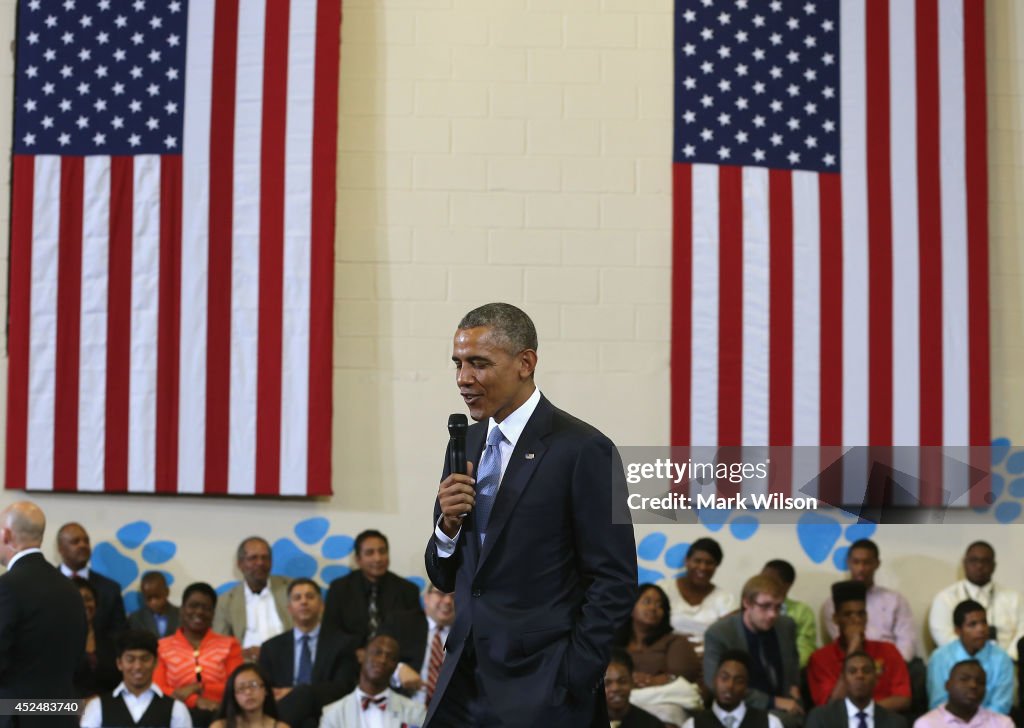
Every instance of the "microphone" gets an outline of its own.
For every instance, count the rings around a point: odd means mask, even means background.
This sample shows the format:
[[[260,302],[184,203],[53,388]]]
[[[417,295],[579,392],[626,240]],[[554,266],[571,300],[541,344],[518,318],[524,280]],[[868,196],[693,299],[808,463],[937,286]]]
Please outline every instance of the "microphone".
[[[467,474],[466,435],[468,427],[468,421],[465,414],[456,413],[450,415],[448,421],[448,429],[450,436],[448,453],[449,463],[449,469],[450,473]]]

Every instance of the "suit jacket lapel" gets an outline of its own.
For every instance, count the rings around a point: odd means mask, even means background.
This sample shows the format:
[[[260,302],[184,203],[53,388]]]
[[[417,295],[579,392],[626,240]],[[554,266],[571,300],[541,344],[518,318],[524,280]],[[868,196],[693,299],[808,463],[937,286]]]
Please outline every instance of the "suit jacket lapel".
[[[474,565],[474,570],[479,558],[479,537],[476,529],[474,513],[471,512],[464,520],[460,538],[463,548],[467,550],[465,558],[469,559],[469,563]],[[487,432],[487,423],[483,422],[469,428],[467,432],[467,457],[474,465],[474,477],[477,473]]]
[[[478,572],[493,549],[494,545],[508,521],[513,510],[541,460],[546,449],[541,439],[549,434],[551,426],[552,405],[542,397],[517,443],[501,481],[491,514],[486,539],[477,566]],[[533,457],[526,460],[526,453],[532,453]]]
[[[232,616],[232,626],[236,632],[233,636],[241,643],[244,639],[247,626],[246,599],[245,590],[246,586],[244,581],[239,584],[238,598],[232,600],[231,608]]]

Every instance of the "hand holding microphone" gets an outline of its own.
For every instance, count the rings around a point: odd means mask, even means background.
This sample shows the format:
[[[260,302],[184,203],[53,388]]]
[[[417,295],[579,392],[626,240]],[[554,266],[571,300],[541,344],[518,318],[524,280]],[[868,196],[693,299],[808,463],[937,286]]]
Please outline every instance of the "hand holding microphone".
[[[450,537],[454,537],[461,527],[462,521],[475,505],[475,481],[472,477],[473,464],[466,460],[466,433],[468,426],[467,417],[463,414],[453,414],[449,416],[448,427],[450,438],[448,452],[448,462],[450,474],[441,482],[438,492],[438,499],[443,517],[442,530]]]

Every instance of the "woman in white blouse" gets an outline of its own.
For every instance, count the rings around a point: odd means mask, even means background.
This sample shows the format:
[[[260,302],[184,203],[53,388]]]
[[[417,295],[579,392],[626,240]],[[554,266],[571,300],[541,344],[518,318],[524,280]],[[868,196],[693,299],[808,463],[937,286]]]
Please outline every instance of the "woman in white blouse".
[[[671,624],[675,631],[693,635],[692,641],[702,642],[704,633],[709,625],[738,608],[739,604],[736,596],[715,586],[712,582],[716,570],[721,563],[723,555],[720,545],[713,539],[705,537],[693,542],[688,549],[684,563],[685,572],[681,577],[664,579],[657,583],[668,595],[671,607]]]

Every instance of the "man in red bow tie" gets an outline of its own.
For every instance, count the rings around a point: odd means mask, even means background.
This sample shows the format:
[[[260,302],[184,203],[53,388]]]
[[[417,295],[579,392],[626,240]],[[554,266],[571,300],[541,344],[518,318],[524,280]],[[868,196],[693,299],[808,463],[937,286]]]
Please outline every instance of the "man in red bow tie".
[[[422,725],[426,714],[425,707],[393,691],[388,687],[390,678],[397,666],[399,658],[399,644],[391,635],[380,634],[368,643],[362,663],[358,686],[354,691],[342,699],[324,707],[320,728],[398,728]]]

